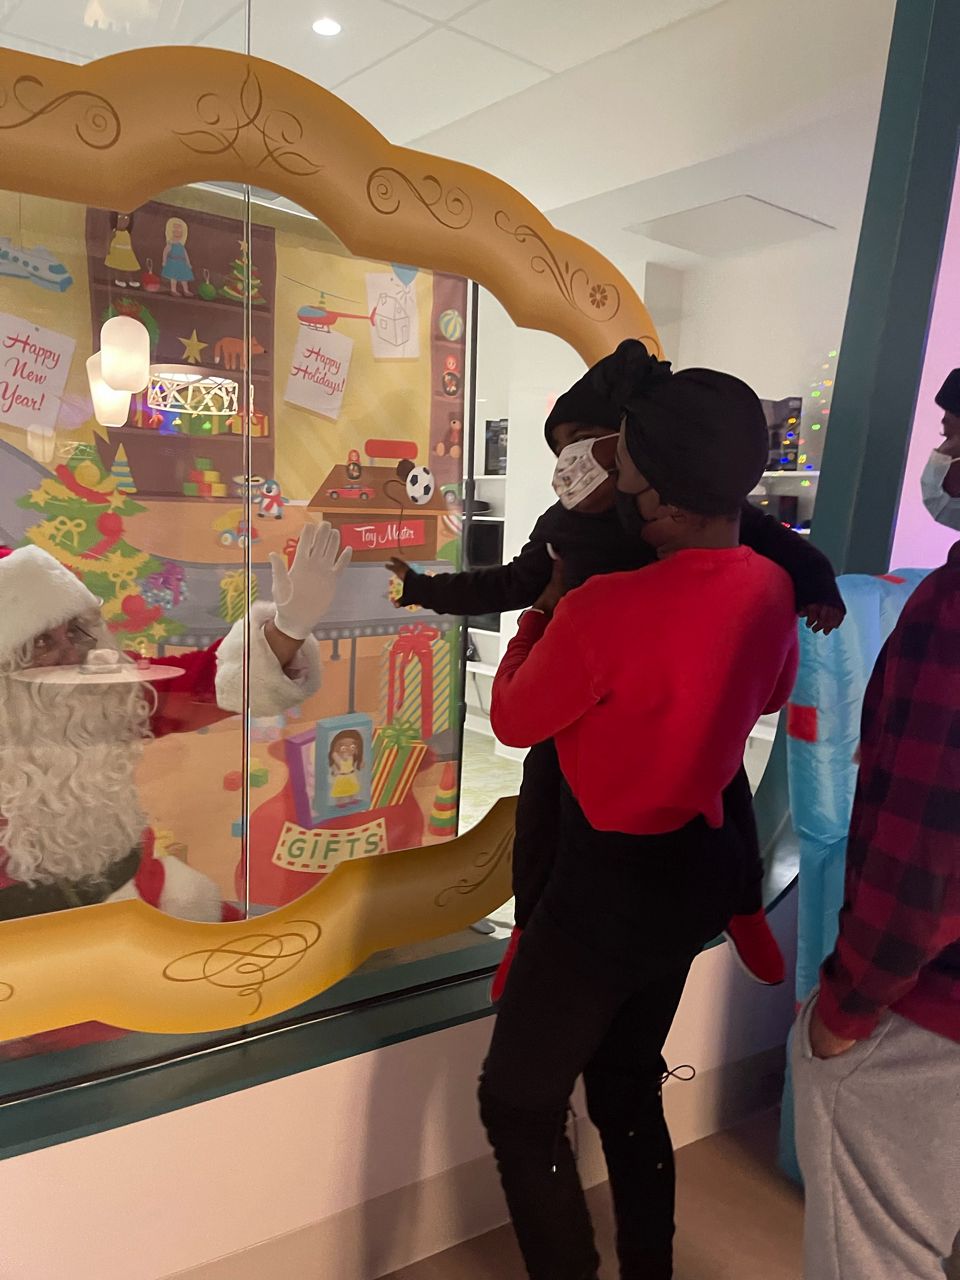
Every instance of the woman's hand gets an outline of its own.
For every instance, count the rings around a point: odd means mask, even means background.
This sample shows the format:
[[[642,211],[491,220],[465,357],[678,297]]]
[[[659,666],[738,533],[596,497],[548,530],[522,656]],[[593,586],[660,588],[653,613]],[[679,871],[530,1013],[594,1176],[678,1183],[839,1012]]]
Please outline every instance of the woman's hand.
[[[532,607],[544,613],[548,618],[552,617],[554,610],[566,591],[563,578],[563,564],[559,558],[554,557],[551,578]]]

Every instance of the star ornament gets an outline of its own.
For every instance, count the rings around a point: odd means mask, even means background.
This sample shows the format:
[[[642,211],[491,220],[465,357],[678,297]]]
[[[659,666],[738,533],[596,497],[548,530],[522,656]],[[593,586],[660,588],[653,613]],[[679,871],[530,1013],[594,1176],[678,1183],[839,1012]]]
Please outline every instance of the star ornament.
[[[199,364],[201,359],[201,355],[203,351],[209,344],[200,341],[195,327],[188,339],[182,337],[178,339],[184,347],[183,356],[186,362],[193,364]]]

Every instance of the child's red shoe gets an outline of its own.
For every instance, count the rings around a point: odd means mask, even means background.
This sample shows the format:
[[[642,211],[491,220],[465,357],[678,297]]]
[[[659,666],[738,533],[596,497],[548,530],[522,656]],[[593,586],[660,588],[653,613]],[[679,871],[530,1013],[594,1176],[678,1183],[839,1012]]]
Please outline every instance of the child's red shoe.
[[[521,928],[514,928],[507,948],[493,980],[491,988],[491,1002],[495,1004],[499,1003],[503,996],[509,972],[516,954],[522,932]]]
[[[773,986],[782,984],[786,978],[785,962],[779,946],[769,927],[765,913],[762,909],[755,914],[733,916],[724,934],[733,945],[735,955],[744,971],[756,981],[763,984]]]

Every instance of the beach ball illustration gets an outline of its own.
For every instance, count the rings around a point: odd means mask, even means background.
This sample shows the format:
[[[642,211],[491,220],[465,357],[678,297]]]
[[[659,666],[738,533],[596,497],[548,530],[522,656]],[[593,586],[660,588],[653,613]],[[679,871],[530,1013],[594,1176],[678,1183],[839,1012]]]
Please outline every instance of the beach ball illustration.
[[[438,327],[442,336],[449,341],[456,342],[462,337],[464,330],[464,319],[457,309],[448,309],[441,313],[438,320]]]

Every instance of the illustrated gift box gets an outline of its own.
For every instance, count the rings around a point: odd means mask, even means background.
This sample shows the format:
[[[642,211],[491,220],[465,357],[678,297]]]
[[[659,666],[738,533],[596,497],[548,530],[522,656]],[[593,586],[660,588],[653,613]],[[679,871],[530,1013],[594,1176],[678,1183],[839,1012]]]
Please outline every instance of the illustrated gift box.
[[[398,723],[414,727],[417,738],[424,742],[450,727],[452,667],[450,641],[436,628],[424,623],[400,626],[398,636],[385,648],[381,662],[381,700],[387,725]]]
[[[416,729],[408,724],[397,722],[376,729],[374,733],[373,760],[371,790],[371,808],[376,809],[402,804],[409,793],[427,750],[426,744],[418,738]]]

